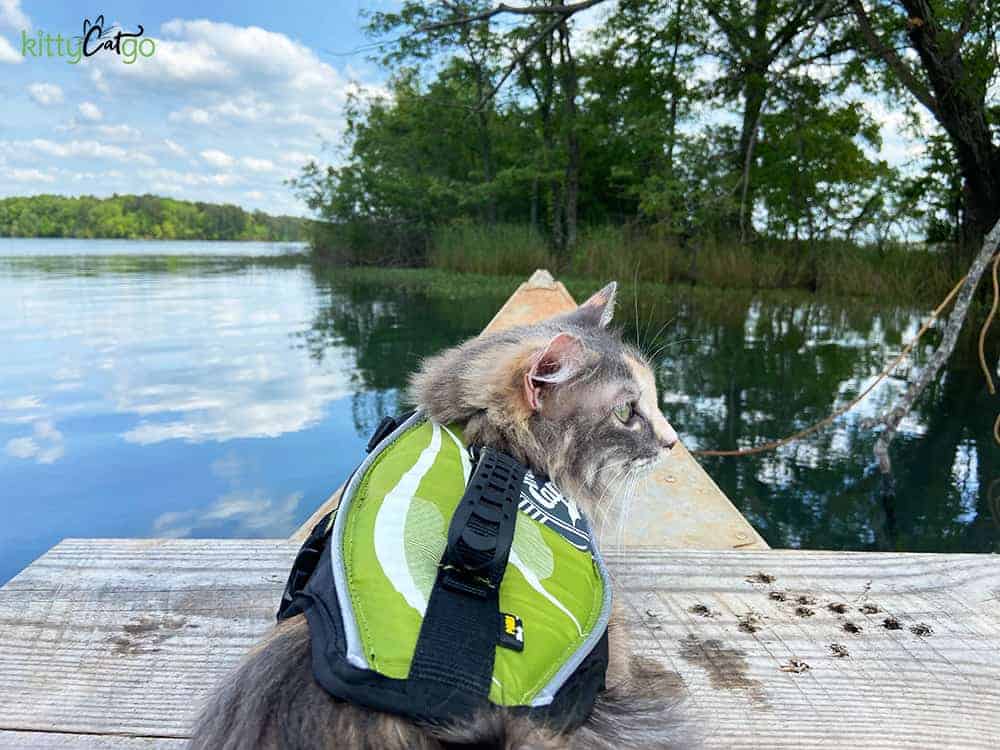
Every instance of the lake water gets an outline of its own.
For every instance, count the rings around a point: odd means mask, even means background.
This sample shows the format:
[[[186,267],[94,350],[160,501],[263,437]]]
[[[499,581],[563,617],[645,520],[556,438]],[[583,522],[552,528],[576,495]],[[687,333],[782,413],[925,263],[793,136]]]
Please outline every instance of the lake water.
[[[288,255],[301,247],[275,244],[36,240],[0,241],[0,583],[65,536],[286,536],[307,518],[360,460],[367,437],[382,413],[397,411],[404,381],[421,357],[478,332],[512,290],[512,283],[394,270],[387,279],[371,272],[320,271]],[[899,486],[895,501],[881,500],[870,434],[859,427],[859,418],[878,412],[905,383],[905,369],[877,389],[861,409],[827,431],[763,457],[705,459],[707,470],[771,544],[780,547],[938,551],[1000,551],[999,452],[989,436],[995,411],[973,359],[966,355],[922,400],[892,447]],[[916,330],[925,311],[774,295],[663,288],[634,315],[629,298],[619,304],[630,336],[647,339],[666,322],[657,362],[663,409],[690,447],[729,448],[782,436],[821,418],[858,392]],[[933,333],[918,354],[923,359],[937,339]]]

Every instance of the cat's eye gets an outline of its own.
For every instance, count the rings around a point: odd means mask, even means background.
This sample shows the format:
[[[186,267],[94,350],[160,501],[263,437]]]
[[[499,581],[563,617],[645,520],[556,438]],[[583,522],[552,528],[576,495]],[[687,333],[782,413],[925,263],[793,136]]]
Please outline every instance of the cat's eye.
[[[613,409],[613,413],[618,420],[624,424],[627,424],[633,416],[633,407],[631,403],[624,403],[615,406]]]

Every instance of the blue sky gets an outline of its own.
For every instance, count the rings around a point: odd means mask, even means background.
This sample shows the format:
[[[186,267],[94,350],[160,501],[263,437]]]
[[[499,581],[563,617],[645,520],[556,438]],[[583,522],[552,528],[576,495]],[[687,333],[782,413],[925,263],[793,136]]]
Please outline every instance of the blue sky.
[[[324,142],[336,143],[341,132],[343,104],[348,91],[359,86],[376,86],[385,76],[360,53],[345,55],[365,43],[359,9],[373,7],[373,2],[311,0],[291,2],[104,2],[98,7],[109,23],[133,32],[140,23],[157,44],[154,55],[127,65],[111,53],[101,53],[72,65],[60,57],[22,57],[21,29],[72,36],[81,34],[84,17],[95,18],[93,4],[0,0],[0,92],[5,100],[0,125],[0,196],[42,193],[98,194],[151,192],[189,199],[230,202],[275,213],[305,213],[305,209],[283,183],[310,157],[321,155]]]
[[[392,0],[285,0],[223,0],[219,2],[103,2],[98,8],[108,22],[131,32],[140,24],[156,43],[155,55],[127,64],[111,53],[101,53],[72,65],[60,57],[24,57],[21,53],[21,30],[74,36],[82,33],[84,17],[95,19],[95,7],[86,4],[0,0],[0,85],[4,114],[0,121],[0,196],[57,193],[72,195],[151,192],[186,199],[233,203],[274,213],[308,213],[283,182],[311,158],[336,161],[333,149],[341,142],[345,99],[352,90],[378,90],[386,76],[357,49],[366,43],[360,11],[395,4]],[[871,98],[863,100],[883,126],[884,143],[881,156],[893,164],[904,164],[920,156],[923,146],[903,133],[904,116]],[[575,24],[584,34],[614,8],[613,1],[580,15]],[[687,125],[693,129],[722,115],[711,109]]]

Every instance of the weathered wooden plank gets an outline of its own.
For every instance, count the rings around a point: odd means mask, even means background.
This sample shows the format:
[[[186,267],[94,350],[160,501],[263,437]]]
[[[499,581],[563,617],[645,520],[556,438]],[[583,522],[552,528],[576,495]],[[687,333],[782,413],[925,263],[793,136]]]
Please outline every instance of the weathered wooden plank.
[[[631,509],[631,522],[624,535],[624,542],[631,546],[710,549],[767,549],[768,545],[740,513],[683,445],[678,445],[670,459],[638,489]],[[547,271],[538,270],[512,294],[483,331],[489,333],[542,320],[575,309],[576,303],[563,284],[555,280]],[[302,541],[323,515],[338,504],[342,488],[338,488],[297,531],[292,538]]]
[[[694,551],[638,549],[607,555],[641,652],[674,673],[688,696],[691,717],[704,726],[707,747],[798,747],[827,743],[853,748],[1000,747],[1000,717],[994,709],[1000,699],[1000,559],[994,556],[778,551]],[[111,733],[165,739],[184,737],[196,708],[216,679],[228,670],[269,625],[296,543],[273,540],[66,540],[0,590],[0,730],[10,733]],[[800,674],[782,671],[795,658],[811,667]],[[835,657],[831,645],[843,646],[848,655]],[[900,629],[886,629],[885,619],[894,617]],[[846,632],[848,622],[860,632]]]
[[[237,541],[176,543],[162,540],[72,541],[62,542],[0,590],[0,729],[122,733],[162,737],[183,737],[187,733],[193,704],[260,638],[273,619],[275,604],[295,551],[288,542]]]
[[[81,734],[70,734],[54,732],[21,732],[0,730],[0,750],[74,750],[86,748],[86,750],[181,750],[188,745],[187,739],[177,739]]]

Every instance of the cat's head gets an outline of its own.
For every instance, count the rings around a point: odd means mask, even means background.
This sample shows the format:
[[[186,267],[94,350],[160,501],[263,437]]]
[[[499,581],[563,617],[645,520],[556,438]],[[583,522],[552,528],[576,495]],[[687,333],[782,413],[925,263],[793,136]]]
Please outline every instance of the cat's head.
[[[616,287],[612,282],[570,313],[536,324],[478,337],[426,360],[411,382],[411,399],[434,420],[445,423],[464,422],[467,441],[502,449],[552,478],[593,513],[597,502],[623,484],[641,477],[666,458],[678,437],[659,409],[653,372],[641,352],[623,341],[619,332],[608,327],[613,315]]]

